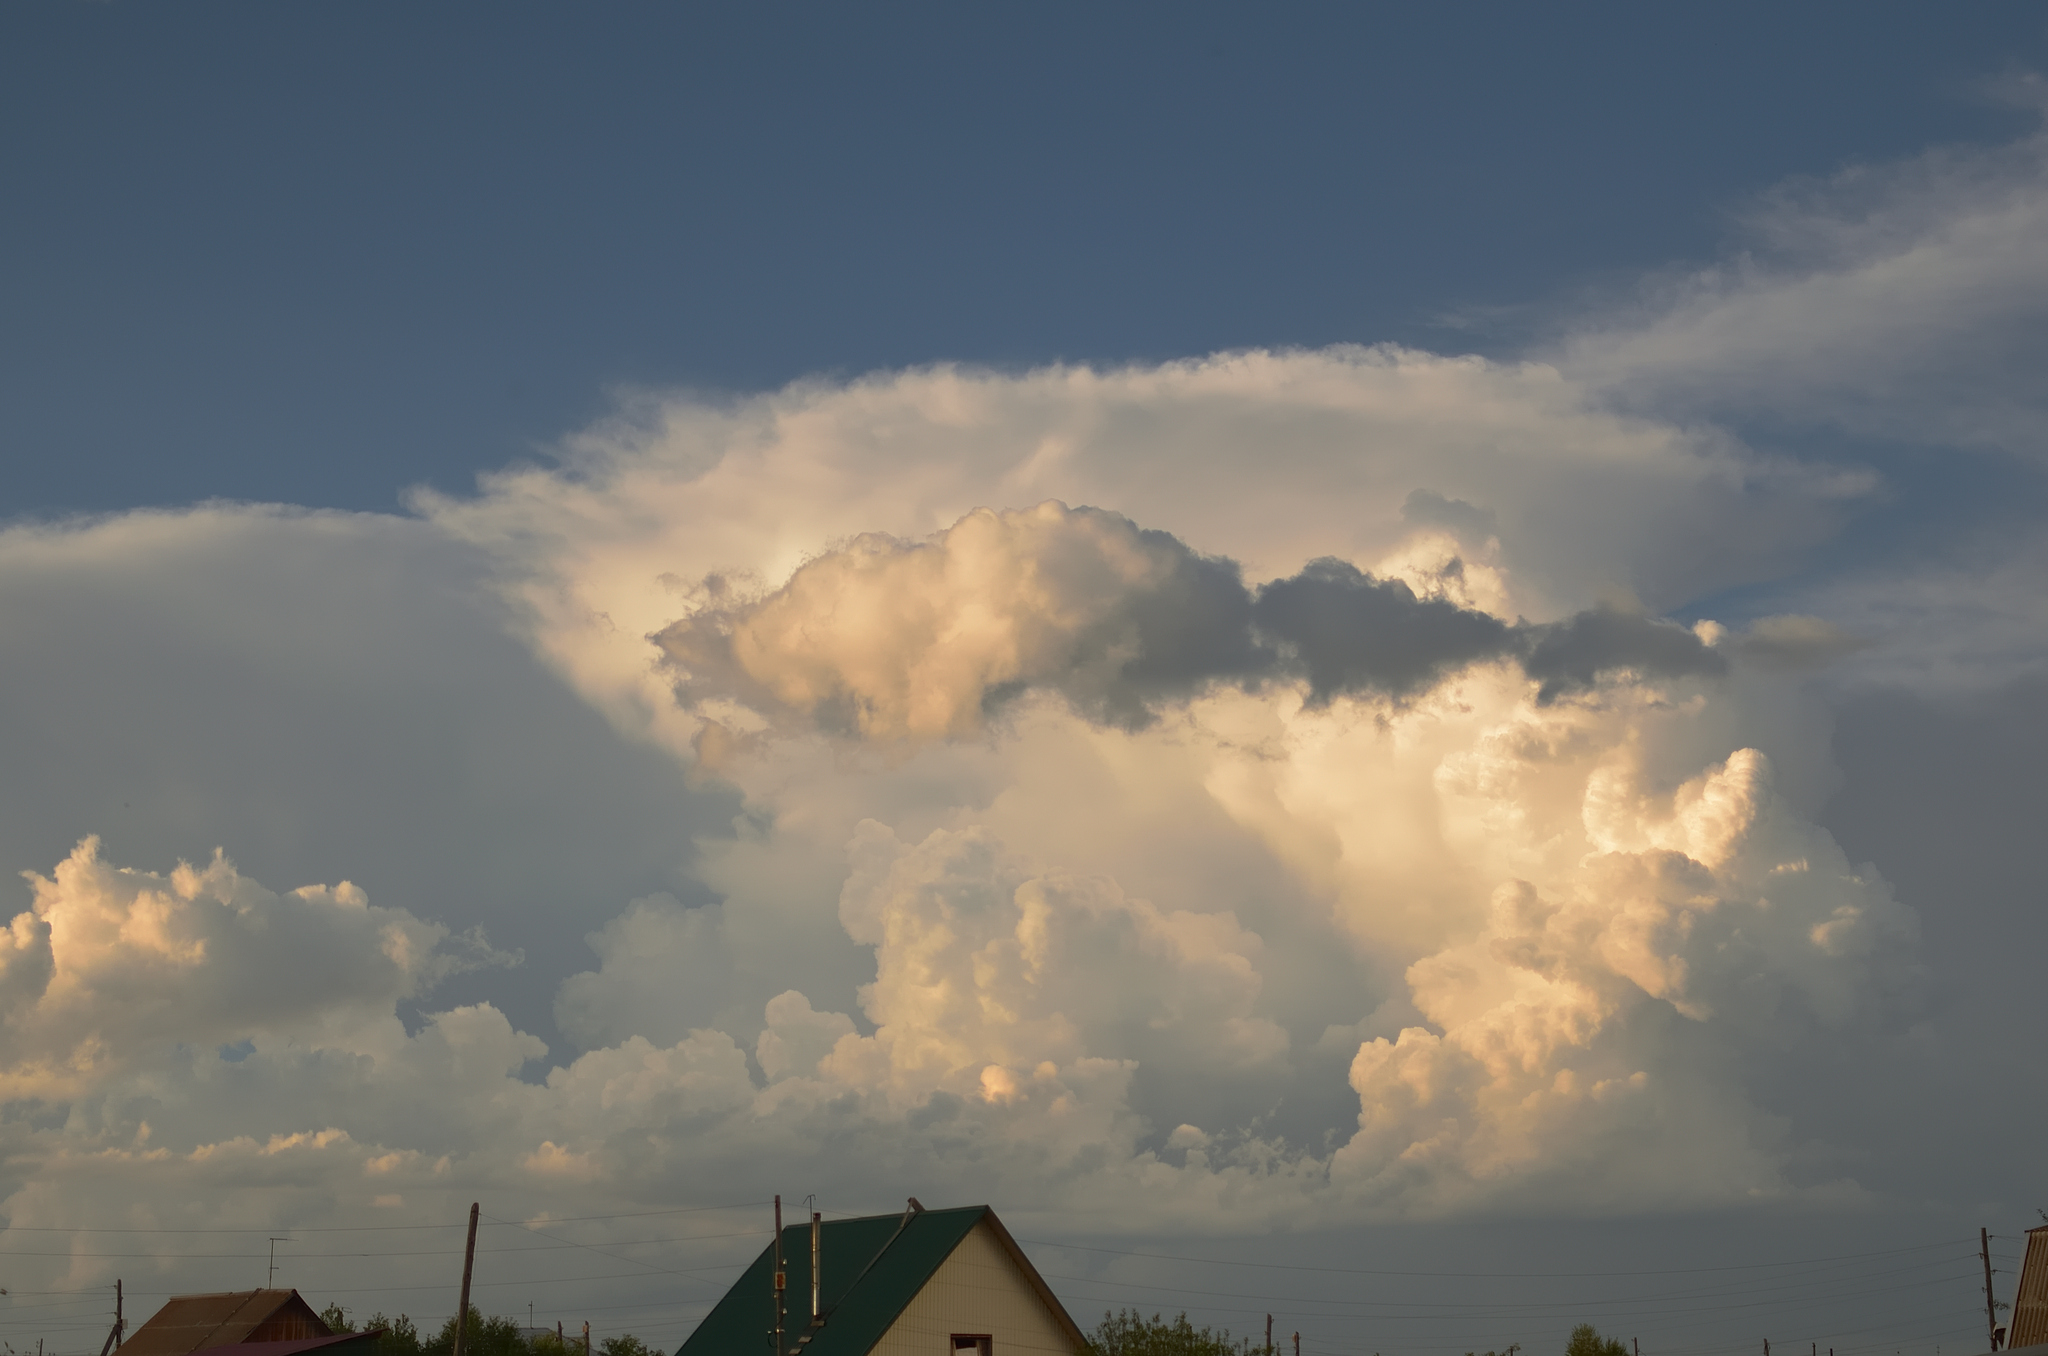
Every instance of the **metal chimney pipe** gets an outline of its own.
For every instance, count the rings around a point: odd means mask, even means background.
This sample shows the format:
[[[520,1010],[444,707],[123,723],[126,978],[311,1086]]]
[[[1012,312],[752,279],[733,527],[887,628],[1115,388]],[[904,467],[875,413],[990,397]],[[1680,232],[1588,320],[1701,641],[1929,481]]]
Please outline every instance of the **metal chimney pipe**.
[[[782,1221],[781,1198],[778,1193],[774,1198],[774,1228],[773,1287],[774,1309],[773,1334],[774,1356],[785,1356],[784,1338],[786,1274],[782,1242]]]
[[[810,1271],[811,1293],[811,1320],[814,1325],[819,1321],[821,1314],[820,1293],[821,1213],[814,1210],[811,1216],[811,1248]]]

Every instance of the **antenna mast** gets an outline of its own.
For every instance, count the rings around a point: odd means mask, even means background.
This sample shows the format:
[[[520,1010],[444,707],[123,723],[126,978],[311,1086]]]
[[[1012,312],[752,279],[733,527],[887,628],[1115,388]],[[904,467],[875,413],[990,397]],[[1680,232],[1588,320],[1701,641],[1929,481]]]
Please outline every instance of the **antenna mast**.
[[[280,1241],[285,1242],[295,1241],[287,1237],[271,1236],[269,1240],[269,1264],[266,1284],[266,1288],[274,1288],[275,1260],[275,1244]]]

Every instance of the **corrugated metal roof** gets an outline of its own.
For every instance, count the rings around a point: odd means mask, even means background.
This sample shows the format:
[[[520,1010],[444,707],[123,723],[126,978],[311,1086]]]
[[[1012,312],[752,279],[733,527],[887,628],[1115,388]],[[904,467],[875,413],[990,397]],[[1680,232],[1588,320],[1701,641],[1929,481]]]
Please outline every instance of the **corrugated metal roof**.
[[[328,1335],[330,1331],[295,1289],[255,1289],[247,1291],[175,1296],[122,1342],[122,1356],[188,1356],[196,1351],[245,1342],[270,1320],[289,1308],[303,1311],[297,1316],[319,1335]]]
[[[984,1220],[1062,1326],[1078,1344],[1081,1333],[987,1205],[827,1221],[821,1227],[821,1305],[827,1321],[815,1330],[810,1327],[810,1224],[791,1225],[783,1230],[784,1269],[787,1275],[785,1345],[792,1353],[807,1333],[802,1356],[866,1356],[969,1231]],[[769,1356],[773,1321],[773,1245],[768,1246],[680,1347],[675,1356]]]
[[[2006,1346],[2009,1350],[2023,1346],[2048,1343],[2048,1224],[2028,1231],[2026,1248],[2011,1308]]]

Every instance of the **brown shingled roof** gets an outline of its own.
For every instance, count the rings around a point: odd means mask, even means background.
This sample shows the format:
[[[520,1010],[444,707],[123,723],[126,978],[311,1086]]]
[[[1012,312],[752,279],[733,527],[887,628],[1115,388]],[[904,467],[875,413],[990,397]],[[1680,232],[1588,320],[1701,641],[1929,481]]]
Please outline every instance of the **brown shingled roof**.
[[[122,1356],[187,1356],[199,1350],[251,1342],[291,1341],[331,1335],[331,1330],[295,1289],[258,1289],[244,1291],[174,1297],[121,1344]]]

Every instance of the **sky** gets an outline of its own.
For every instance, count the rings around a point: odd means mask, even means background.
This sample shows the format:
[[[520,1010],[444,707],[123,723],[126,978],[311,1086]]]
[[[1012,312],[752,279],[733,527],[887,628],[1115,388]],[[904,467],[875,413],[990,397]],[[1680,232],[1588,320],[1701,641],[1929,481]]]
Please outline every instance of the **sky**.
[[[94,1351],[119,1277],[134,1321],[174,1292],[252,1286],[268,1274],[357,1314],[451,1314],[465,1212],[481,1202],[480,1303],[675,1347],[765,1238],[773,1195],[838,1214],[990,1202],[1083,1323],[1124,1304],[1302,1336],[1304,1352],[1554,1351],[1579,1320],[1666,1353],[1983,1351],[1980,1226],[2008,1296],[2020,1233],[2046,1208],[2037,958],[2048,939],[2036,854],[2048,761],[2048,21],[2031,5],[1161,7],[158,6],[35,2],[0,15],[0,344],[0,856],[9,923],[0,952],[0,1341]]]

